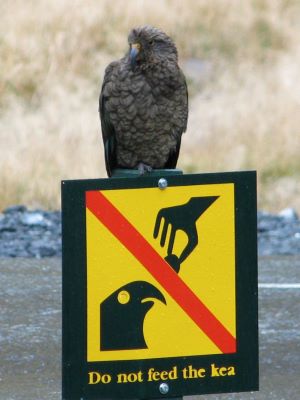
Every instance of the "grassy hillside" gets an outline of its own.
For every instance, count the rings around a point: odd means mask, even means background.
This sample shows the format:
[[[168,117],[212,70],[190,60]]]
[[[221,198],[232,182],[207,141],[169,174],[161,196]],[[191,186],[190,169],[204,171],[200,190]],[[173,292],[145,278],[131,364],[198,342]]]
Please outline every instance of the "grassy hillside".
[[[184,136],[179,165],[186,172],[197,172],[257,169],[259,176],[259,206],[273,211],[288,206],[295,206],[300,213],[300,23],[300,4],[298,0],[184,0],[116,0],[112,1],[100,0],[29,0],[25,2],[2,0],[0,4],[1,19],[0,30],[0,180],[1,184],[0,209],[11,204],[19,203],[57,209],[60,204],[60,179],[105,177],[105,171],[98,113],[98,97],[105,67],[109,62],[122,56],[127,49],[127,34],[132,27],[148,23],[160,27],[173,37],[178,47],[181,65],[187,77],[190,95],[190,113],[188,131]]]

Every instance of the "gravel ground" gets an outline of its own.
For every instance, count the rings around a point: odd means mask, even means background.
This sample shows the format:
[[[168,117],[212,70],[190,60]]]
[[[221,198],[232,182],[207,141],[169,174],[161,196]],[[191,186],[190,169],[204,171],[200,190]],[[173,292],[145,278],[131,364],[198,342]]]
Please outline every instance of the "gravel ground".
[[[61,257],[61,214],[59,211],[29,210],[23,205],[9,207],[0,214],[0,257],[31,257],[35,258],[54,257]],[[260,211],[258,213],[258,250],[259,256],[274,255],[293,255],[300,254],[300,220],[295,210],[288,208],[283,210],[277,215],[272,214]]]

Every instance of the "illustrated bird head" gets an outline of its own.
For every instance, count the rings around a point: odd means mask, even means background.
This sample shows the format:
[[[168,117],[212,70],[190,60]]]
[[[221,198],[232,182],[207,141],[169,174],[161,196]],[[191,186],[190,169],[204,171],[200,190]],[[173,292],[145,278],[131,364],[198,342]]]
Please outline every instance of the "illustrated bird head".
[[[144,337],[143,330],[143,325],[146,314],[153,305],[156,299],[166,304],[166,300],[160,291],[150,283],[143,281],[134,281],[120,288],[114,292],[101,303],[100,308],[100,337],[101,342],[100,346],[101,350],[114,350],[137,349],[147,348]]]
[[[133,29],[128,36],[129,50],[129,58],[132,69],[139,66],[143,68],[151,65],[153,67],[157,63],[161,63],[167,60],[177,62],[178,55],[176,47],[173,41],[169,36],[159,29],[148,25],[139,27]]]

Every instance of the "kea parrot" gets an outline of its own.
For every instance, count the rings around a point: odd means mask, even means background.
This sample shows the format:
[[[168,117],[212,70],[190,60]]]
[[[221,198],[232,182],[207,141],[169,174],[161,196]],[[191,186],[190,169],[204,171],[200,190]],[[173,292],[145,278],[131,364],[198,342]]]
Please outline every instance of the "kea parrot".
[[[106,168],[108,176],[112,175],[114,169],[137,169],[141,175],[154,169],[172,169],[176,168],[180,147],[182,134],[186,131],[188,115],[188,93],[185,77],[178,64],[178,55],[176,47],[172,39],[160,29],[148,25],[132,29],[128,37],[129,49],[125,56],[118,61],[111,62],[106,69],[99,100],[99,109],[104,147]]]

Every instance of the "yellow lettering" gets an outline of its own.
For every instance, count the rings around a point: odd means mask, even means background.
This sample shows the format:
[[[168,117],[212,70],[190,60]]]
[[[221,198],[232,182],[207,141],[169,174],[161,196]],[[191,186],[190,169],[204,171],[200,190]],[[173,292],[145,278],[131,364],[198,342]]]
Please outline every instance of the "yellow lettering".
[[[170,371],[168,376],[170,380],[174,380],[178,378],[177,370],[177,366],[174,366],[171,371]]]
[[[117,375],[117,383],[127,383],[127,374],[123,373],[121,373]]]
[[[154,371],[154,368],[150,368],[148,371],[148,381],[152,381],[152,375]]]
[[[219,375],[219,371],[218,373],[219,368],[214,365],[216,364],[211,364],[211,377],[218,377]]]
[[[211,364],[211,377],[216,377],[223,376],[221,377],[228,376],[234,376],[235,374],[235,367],[233,366],[226,367],[222,366],[223,367],[218,367],[214,364]]]
[[[167,380],[168,378],[168,372],[166,371],[162,371],[160,375],[161,380]]]
[[[204,368],[200,368],[199,370],[198,368],[198,374],[197,372],[198,376],[198,377],[203,378],[205,377],[206,370]]]
[[[149,383],[150,381],[169,380],[167,379],[173,380],[178,378],[177,370],[177,366],[175,366],[169,371],[155,371],[154,368],[150,368],[148,371],[148,379]]]
[[[108,374],[102,374],[102,375],[98,372],[93,371],[88,373],[89,379],[88,384],[96,384],[100,383],[107,384],[111,382],[111,376]]]
[[[228,376],[234,376],[235,374],[235,370],[234,366],[230,366],[229,368],[228,366]]]
[[[142,373],[143,375],[142,371],[140,371],[136,374],[138,375],[138,380],[139,382],[143,382],[143,378]]]
[[[154,373],[153,371],[153,380],[158,381],[160,379],[160,375],[159,371],[155,371]]]
[[[133,373],[129,373],[127,377],[128,381],[131,383],[133,383],[137,381],[137,374]]]
[[[88,373],[89,379],[88,385],[89,384],[98,384],[101,380],[101,375],[97,372],[90,372]]]
[[[182,371],[184,380],[185,379],[204,378],[206,373],[206,370],[203,368],[201,368],[197,369],[192,367],[194,366],[190,365],[189,366],[185,368]]]
[[[143,382],[142,371],[140,371],[136,373],[134,372],[128,374],[124,373],[121,373],[117,375],[117,383],[133,383],[138,381],[139,382]]]

